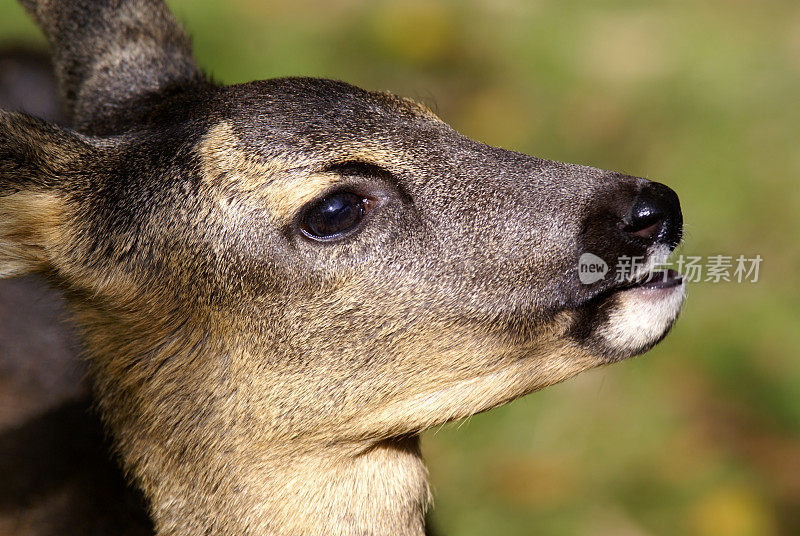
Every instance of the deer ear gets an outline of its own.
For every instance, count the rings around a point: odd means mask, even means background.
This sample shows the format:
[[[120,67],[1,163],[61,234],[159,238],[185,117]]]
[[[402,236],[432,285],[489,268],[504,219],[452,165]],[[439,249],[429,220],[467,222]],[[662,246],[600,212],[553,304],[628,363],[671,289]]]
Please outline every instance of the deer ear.
[[[88,159],[92,158],[96,148],[84,137],[27,115],[0,111],[0,279],[48,269],[53,253],[67,230],[67,210],[68,194]]]

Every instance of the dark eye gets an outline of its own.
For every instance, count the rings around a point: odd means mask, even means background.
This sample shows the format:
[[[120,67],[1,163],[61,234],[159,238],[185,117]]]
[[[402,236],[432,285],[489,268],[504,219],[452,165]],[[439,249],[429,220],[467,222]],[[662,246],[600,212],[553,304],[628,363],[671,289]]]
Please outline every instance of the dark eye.
[[[371,199],[349,192],[339,192],[327,196],[312,206],[305,213],[301,227],[306,235],[316,239],[327,239],[334,238],[356,228],[370,209],[372,204]]]

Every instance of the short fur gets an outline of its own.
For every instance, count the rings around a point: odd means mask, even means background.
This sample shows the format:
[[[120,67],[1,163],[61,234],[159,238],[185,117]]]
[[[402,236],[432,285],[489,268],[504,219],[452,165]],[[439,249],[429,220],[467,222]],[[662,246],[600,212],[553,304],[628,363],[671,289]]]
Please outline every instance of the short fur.
[[[383,93],[370,92],[336,81],[293,77],[225,87],[213,84],[197,69],[185,34],[159,0],[23,1],[53,45],[57,77],[72,129],[61,128],[19,113],[0,112],[0,277],[42,272],[63,291],[87,346],[97,404],[127,474],[144,493],[158,534],[421,535],[430,498],[417,435],[427,428],[484,411],[593,367],[646,351],[665,335],[678,313],[683,294],[633,296],[610,277],[591,285],[579,284],[578,257],[587,250],[608,259],[647,254],[655,243],[674,248],[681,235],[678,215],[666,222],[663,233],[640,238],[626,231],[632,204],[654,186],[646,180],[591,168],[546,161],[468,140],[418,103]],[[308,204],[342,189],[361,191],[379,203],[355,232],[338,241],[315,242],[299,230]]]

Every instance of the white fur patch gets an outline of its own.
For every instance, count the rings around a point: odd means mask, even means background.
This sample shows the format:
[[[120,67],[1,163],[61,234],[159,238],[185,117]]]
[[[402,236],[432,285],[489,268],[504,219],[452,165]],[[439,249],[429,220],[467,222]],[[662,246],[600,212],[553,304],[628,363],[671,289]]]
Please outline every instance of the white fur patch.
[[[598,334],[605,340],[609,347],[624,353],[637,353],[651,346],[662,337],[678,316],[685,297],[685,281],[679,286],[660,289],[635,288],[619,292],[616,296],[617,302],[616,306],[609,316],[609,320],[600,330]]]

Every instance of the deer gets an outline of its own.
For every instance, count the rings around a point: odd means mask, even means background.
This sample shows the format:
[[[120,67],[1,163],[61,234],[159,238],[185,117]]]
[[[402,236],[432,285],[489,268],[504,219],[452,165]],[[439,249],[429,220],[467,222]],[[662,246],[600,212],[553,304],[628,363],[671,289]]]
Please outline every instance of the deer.
[[[41,273],[64,297],[85,349],[95,403],[124,473],[143,494],[156,535],[423,535],[431,495],[418,441],[422,431],[496,407],[585,371],[647,352],[667,335],[677,318],[686,294],[681,274],[657,266],[682,240],[683,217],[676,192],[663,184],[617,172],[545,160],[474,141],[455,131],[424,105],[408,99],[327,79],[281,78],[227,86],[214,82],[197,66],[187,34],[161,0],[21,0],[48,39],[67,127],[19,112],[0,111],[0,278]],[[581,281],[580,258],[588,253],[614,267],[622,257],[644,261],[622,278],[616,268],[588,283]]]

